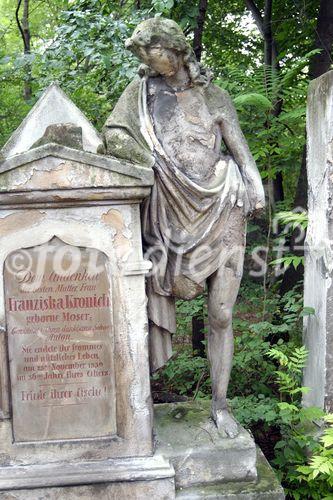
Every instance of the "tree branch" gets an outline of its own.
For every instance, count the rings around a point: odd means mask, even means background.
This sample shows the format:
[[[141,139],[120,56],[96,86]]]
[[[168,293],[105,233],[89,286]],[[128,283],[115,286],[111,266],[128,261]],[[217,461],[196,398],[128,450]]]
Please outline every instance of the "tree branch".
[[[31,40],[29,22],[29,0],[24,0],[23,9],[23,14],[22,21],[20,21],[19,14],[22,3],[22,0],[18,0],[17,7],[15,12],[15,16],[17,24],[19,30],[23,41],[24,51],[25,56],[31,54]],[[32,93],[31,82],[32,78],[31,71],[31,66],[28,60],[26,66],[26,74],[24,80],[24,98],[27,102],[31,99]]]
[[[259,9],[253,0],[245,0],[245,3],[247,7],[250,11],[251,12],[255,22],[263,38],[265,37],[264,26],[264,20]]]
[[[197,26],[194,31],[193,48],[195,54],[198,61],[202,60],[201,59],[202,51],[202,39],[206,15],[208,4],[208,0],[199,0],[199,11],[197,19]]]
[[[25,38],[21,23],[19,17],[19,12],[22,2],[22,0],[18,0],[18,4],[15,12],[15,16],[18,28],[21,34],[24,45],[25,43]]]
[[[268,66],[272,66],[273,60],[272,48],[273,44],[273,40],[271,23],[272,19],[272,0],[266,0],[264,10],[264,25],[263,27],[264,31],[265,47],[265,64]]]
[[[278,52],[275,40],[272,31],[271,20],[272,22],[272,0],[266,0],[265,2],[264,17],[256,4],[254,0],[245,0],[245,4],[252,15],[259,31],[264,40],[265,44],[265,64],[272,66],[275,69],[279,69],[279,64],[277,60],[277,56]]]

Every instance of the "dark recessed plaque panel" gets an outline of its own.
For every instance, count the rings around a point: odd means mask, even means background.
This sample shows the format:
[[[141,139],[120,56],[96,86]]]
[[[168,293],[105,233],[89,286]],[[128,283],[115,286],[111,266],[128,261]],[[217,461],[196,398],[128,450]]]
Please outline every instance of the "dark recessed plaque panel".
[[[31,248],[18,250],[7,257],[5,264],[5,291],[13,421],[13,433],[15,442],[50,440],[62,440],[108,436],[116,434],[116,418],[114,372],[113,366],[112,307],[106,255],[96,250],[67,245],[55,237],[50,243]]]

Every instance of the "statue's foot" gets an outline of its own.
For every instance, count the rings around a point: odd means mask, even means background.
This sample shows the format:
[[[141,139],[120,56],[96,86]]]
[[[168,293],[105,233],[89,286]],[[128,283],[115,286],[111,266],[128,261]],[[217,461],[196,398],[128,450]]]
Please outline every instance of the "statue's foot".
[[[239,427],[237,422],[232,415],[227,409],[218,409],[216,410],[212,409],[212,417],[218,429],[219,433],[225,437],[236,438],[239,433]]]

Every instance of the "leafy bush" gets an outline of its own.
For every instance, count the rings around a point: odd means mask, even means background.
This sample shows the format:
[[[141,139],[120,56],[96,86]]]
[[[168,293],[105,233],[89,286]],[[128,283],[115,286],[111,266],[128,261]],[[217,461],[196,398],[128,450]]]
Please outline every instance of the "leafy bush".
[[[209,373],[208,362],[206,358],[194,356],[190,347],[186,346],[172,358],[162,370],[153,375],[153,381],[159,381],[168,392],[175,394],[185,395],[194,398],[198,397],[205,398],[209,397],[211,391]]]
[[[324,431],[318,442],[316,442],[315,448],[307,466],[298,466],[297,470],[299,474],[298,477],[301,483],[306,484],[311,490],[314,499],[319,498],[330,499],[332,500],[333,496],[332,489],[333,491],[333,414],[324,416],[324,420],[330,425]]]

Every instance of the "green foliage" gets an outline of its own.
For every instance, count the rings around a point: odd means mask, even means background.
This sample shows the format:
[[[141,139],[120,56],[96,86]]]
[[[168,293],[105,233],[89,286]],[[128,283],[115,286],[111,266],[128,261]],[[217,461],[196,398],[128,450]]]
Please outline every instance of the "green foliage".
[[[263,110],[263,111],[272,109],[273,105],[271,101],[265,96],[261,94],[255,93],[245,93],[234,98],[234,103],[237,107],[246,106],[255,106],[255,107]]]
[[[274,358],[267,355],[273,339],[276,344],[281,350],[287,350],[288,346],[302,353],[304,348],[300,348],[302,317],[304,313],[301,293],[297,291],[291,291],[281,300],[274,292],[266,298],[266,318],[262,319],[262,312],[260,308],[263,299],[261,286],[247,281],[242,285],[233,323],[235,335],[235,351],[229,391],[229,398],[241,396],[246,397],[256,394],[260,394],[264,397],[277,397],[276,385],[276,363]],[[192,301],[177,301],[177,332],[174,339],[177,344],[177,353],[161,371],[156,375],[155,380],[163,380],[167,391],[182,394],[186,393],[185,386],[192,383],[191,397],[195,387],[199,386],[200,395],[209,395],[210,391],[209,368],[207,361],[194,357],[187,342],[191,328],[192,316],[201,316],[207,321],[206,296],[200,296]],[[292,343],[283,342],[283,337],[292,338]],[[177,378],[172,374],[177,373]]]
[[[290,231],[294,231],[297,227],[301,227],[302,229],[306,229],[308,224],[308,219],[307,212],[303,211],[299,212],[293,211],[281,211],[275,214],[276,221],[281,223],[285,226],[285,230]]]
[[[304,142],[305,110],[307,83],[303,70],[314,52],[310,52],[299,59],[290,62],[278,73],[272,69],[263,65],[251,69],[247,71],[239,67],[231,69],[227,75],[217,80],[218,84],[229,92],[233,98],[240,117],[241,124],[263,178],[274,179],[280,171],[287,181],[284,186],[288,201],[292,202],[298,170],[294,166],[299,166]],[[277,113],[276,103],[283,108]]]
[[[54,39],[44,53],[41,62],[39,83],[45,88],[53,79],[59,81],[63,89],[69,93],[72,99],[81,106],[96,126],[101,127],[110,111],[127,84],[135,75],[138,64],[136,59],[124,47],[125,40],[129,37],[135,26],[144,18],[151,14],[147,9],[139,12],[136,8],[124,12],[125,16],[120,16],[119,7],[115,2],[103,3],[103,10],[100,2],[89,0],[75,0],[69,9],[61,12],[60,17],[60,24],[56,30]]]
[[[319,440],[319,444],[313,455],[310,458],[308,466],[298,466],[297,471],[301,473],[301,478],[309,484],[313,483],[319,487],[319,490],[324,490],[324,494],[326,495],[327,486],[333,490],[333,414],[329,414],[324,417],[324,421],[328,423],[328,427],[324,429],[323,433]],[[329,498],[327,495],[325,498]]]
[[[308,217],[305,211],[297,212],[299,211],[281,211],[275,214],[275,223],[283,226],[283,231],[278,236],[276,240],[276,248],[285,248],[286,242],[291,236],[293,233],[296,246],[299,242],[303,247],[303,244],[305,233],[308,223]],[[304,264],[304,256],[288,252],[288,254],[273,260],[269,264],[272,266],[283,265],[284,272],[291,264],[296,270],[300,264]]]
[[[235,352],[233,370],[229,390],[230,404],[239,422],[267,440],[272,432],[279,439],[275,447],[275,457],[273,463],[289,497],[297,500],[328,498],[332,487],[332,453],[333,433],[332,426],[325,430],[321,438],[318,437],[318,423],[325,413],[318,408],[302,408],[301,397],[308,389],[302,386],[302,371],[306,363],[307,351],[301,344],[301,333],[302,317],[306,314],[314,314],[312,309],[303,307],[300,290],[293,290],[281,298],[272,292],[266,297],[266,315],[263,320],[260,308],[262,301],[260,286],[246,281],[242,286],[234,320],[235,340]],[[189,345],[183,344],[189,331],[192,314],[207,314],[203,296],[191,302],[178,302],[178,321],[179,335],[177,339],[182,342],[177,353],[155,377],[170,392],[193,398],[209,398],[210,394],[209,366],[207,360],[194,356]]]
[[[268,396],[272,395],[272,391],[271,384],[274,365],[265,355],[270,345],[269,337],[274,329],[274,325],[266,321],[262,321],[252,324],[245,320],[235,318],[234,327],[236,331],[235,340],[235,350],[232,373],[229,388],[229,395],[231,398],[238,395],[249,396],[252,394],[262,394]]]
[[[305,388],[300,387],[302,376],[302,371],[305,366],[308,352],[304,346],[298,347],[294,347],[290,342],[288,345],[288,351],[291,350],[291,354],[286,353],[286,350],[278,347],[271,347],[267,353],[268,357],[278,362],[279,364],[279,369],[275,371],[276,379],[281,396],[286,395],[294,402],[297,396],[305,392]]]
[[[210,383],[208,363],[206,358],[202,358],[194,355],[189,347],[185,347],[172,358],[162,370],[153,375],[153,380],[162,382],[164,387],[168,389],[168,392],[184,395],[194,398],[206,398],[210,396],[211,387]]]
[[[192,318],[195,317],[203,319],[206,319],[207,315],[206,295],[201,295],[193,300],[189,301],[183,300],[179,300],[176,302],[177,324],[177,337],[181,336],[186,337],[191,329]]]
[[[285,488],[291,498],[298,500],[307,498],[317,500],[327,497],[331,491],[333,476],[333,461],[332,440],[333,434],[331,428],[325,431],[322,437],[318,441],[316,421],[324,417],[330,420],[333,417],[326,417],[323,411],[315,407],[303,408],[300,403],[300,396],[309,390],[301,385],[301,378],[302,370],[306,364],[307,353],[304,347],[293,348],[290,344],[279,348],[271,348],[268,352],[268,356],[280,363],[275,373],[281,400],[277,405],[279,413],[276,420],[279,424],[282,438],[275,447],[276,457],[273,462]]]
[[[267,397],[262,394],[256,395],[252,394],[247,396],[236,396],[230,400],[230,405],[238,421],[247,428],[250,428],[259,423],[264,426],[266,430],[271,426],[276,424],[279,416],[279,411],[276,398],[272,397]]]
[[[301,373],[306,363],[306,349],[302,347],[293,348],[290,344],[286,343],[269,349],[267,356],[278,363],[278,368],[275,372],[275,378],[280,398],[280,402],[277,398],[251,395],[244,397],[234,397],[231,401],[231,405],[235,414],[240,422],[247,427],[255,427],[259,422],[265,430],[278,427],[282,436],[275,447],[275,457],[273,463],[289,498],[293,498],[297,500],[310,499],[318,500],[332,497],[333,475],[333,415],[325,415],[323,411],[315,407],[303,408],[300,403],[300,396],[308,390],[301,386]],[[330,425],[319,435],[320,428],[319,423],[322,418]]]

